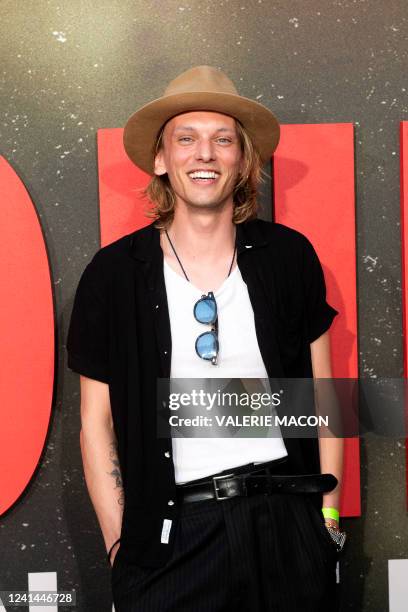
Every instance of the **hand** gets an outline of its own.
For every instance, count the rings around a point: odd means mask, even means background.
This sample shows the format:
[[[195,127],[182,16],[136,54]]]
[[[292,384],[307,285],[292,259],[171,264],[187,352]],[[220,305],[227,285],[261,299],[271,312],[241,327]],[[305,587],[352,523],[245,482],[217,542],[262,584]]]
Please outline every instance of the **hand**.
[[[339,530],[339,522],[331,518],[325,518],[325,526],[337,530]]]
[[[333,519],[327,518],[325,521],[325,525],[335,545],[339,554],[342,551],[347,537],[346,532],[339,529],[339,522]]]

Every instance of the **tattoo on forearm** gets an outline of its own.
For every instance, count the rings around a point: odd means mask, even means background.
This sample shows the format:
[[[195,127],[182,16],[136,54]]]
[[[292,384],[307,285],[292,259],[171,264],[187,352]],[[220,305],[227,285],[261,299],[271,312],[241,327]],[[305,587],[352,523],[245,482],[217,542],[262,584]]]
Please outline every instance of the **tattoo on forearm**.
[[[119,461],[117,451],[116,443],[113,442],[110,444],[111,448],[109,455],[111,461],[114,467],[112,471],[108,473],[115,479],[115,489],[119,488],[119,493],[118,504],[123,506],[124,502],[124,493],[122,480]]]

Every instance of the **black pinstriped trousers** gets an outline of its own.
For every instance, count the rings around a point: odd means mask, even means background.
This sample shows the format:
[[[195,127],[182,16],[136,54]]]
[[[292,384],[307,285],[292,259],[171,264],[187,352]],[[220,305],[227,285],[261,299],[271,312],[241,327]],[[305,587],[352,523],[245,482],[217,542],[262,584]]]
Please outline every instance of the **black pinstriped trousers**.
[[[208,500],[183,504],[172,557],[165,566],[158,568],[144,568],[127,564],[119,557],[114,563],[112,573],[112,593],[116,612],[219,612],[224,611],[247,612],[326,612],[335,610],[336,572],[337,552],[324,525],[323,518],[308,496],[301,494],[264,494],[248,497],[235,497],[224,501]]]

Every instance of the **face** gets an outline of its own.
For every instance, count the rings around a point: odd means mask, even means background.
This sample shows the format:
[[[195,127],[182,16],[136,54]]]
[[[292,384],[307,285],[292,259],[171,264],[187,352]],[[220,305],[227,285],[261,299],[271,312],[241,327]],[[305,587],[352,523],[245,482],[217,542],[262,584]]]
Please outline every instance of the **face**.
[[[155,175],[167,174],[171,185],[176,195],[176,205],[183,203],[190,207],[210,210],[225,204],[232,204],[232,195],[241,169],[242,161],[241,148],[234,118],[215,112],[194,111],[176,116],[166,124],[163,135],[163,146],[157,155],[155,161]]]

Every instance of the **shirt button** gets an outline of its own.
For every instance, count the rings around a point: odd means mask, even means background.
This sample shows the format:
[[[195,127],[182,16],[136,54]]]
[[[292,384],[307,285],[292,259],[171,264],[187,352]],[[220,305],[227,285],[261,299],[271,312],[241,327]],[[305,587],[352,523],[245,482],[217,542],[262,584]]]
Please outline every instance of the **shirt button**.
[[[165,451],[164,455],[165,455],[166,458],[169,458],[170,457],[170,453],[169,451]]]
[[[159,308],[159,304],[158,303],[155,307],[157,310]]]
[[[167,351],[164,351],[165,356],[167,353]]]
[[[174,501],[173,500],[169,500],[168,503],[169,507],[170,506],[174,505]]]

